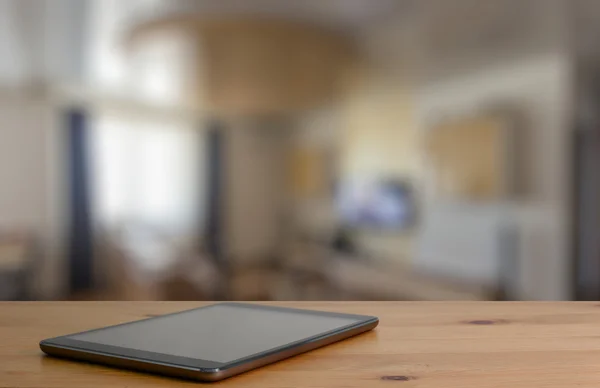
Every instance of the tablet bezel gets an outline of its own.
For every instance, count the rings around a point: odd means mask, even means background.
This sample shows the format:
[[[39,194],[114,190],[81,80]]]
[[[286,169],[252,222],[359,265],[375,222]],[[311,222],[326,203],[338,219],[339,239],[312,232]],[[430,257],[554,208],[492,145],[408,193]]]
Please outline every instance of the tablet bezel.
[[[361,327],[378,323],[378,318],[373,316],[329,312],[255,304],[224,302],[154,317],[67,335],[44,340],[39,343],[41,348],[53,347],[70,350],[80,353],[87,353],[112,358],[136,361],[150,364],[159,365],[206,373],[216,373],[287,351],[304,345],[321,341],[340,333],[349,332]],[[79,335],[126,325],[133,325],[148,320],[157,319],[201,309],[209,309],[218,306],[227,306],[246,309],[290,312],[327,317],[334,317],[356,319],[353,323],[309,337],[237,359],[229,362],[219,362],[208,360],[184,357],[168,354],[145,351],[72,339],[72,336]]]

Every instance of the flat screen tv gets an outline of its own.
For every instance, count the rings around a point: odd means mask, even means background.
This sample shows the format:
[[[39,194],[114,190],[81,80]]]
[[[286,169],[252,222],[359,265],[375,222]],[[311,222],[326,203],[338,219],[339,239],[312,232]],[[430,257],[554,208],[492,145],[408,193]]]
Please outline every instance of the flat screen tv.
[[[410,185],[406,182],[400,180],[386,179],[363,179],[361,180],[351,180],[344,182],[338,187],[337,200],[338,211],[342,222],[345,226],[360,228],[382,229],[399,230],[409,228],[414,224],[416,211],[413,193]]]

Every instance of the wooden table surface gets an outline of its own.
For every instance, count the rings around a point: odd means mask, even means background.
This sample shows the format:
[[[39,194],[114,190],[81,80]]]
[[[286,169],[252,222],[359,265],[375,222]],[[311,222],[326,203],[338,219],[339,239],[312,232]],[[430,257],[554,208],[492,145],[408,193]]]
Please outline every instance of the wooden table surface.
[[[380,316],[380,326],[373,331],[215,384],[222,386],[247,387],[422,387],[465,388],[516,387],[600,387],[600,303],[499,303],[477,302],[446,303],[394,302],[302,302],[277,304],[287,306]],[[43,355],[37,345],[41,339],[191,308],[203,305],[197,302],[28,302],[24,303],[0,303],[0,387],[61,387],[175,387],[196,385],[200,383],[51,358]]]

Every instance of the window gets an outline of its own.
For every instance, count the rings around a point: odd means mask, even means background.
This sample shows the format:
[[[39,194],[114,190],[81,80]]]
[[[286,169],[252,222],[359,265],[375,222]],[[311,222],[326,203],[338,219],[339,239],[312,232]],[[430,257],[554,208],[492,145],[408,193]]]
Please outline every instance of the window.
[[[126,221],[140,222],[162,227],[175,231],[186,230],[197,226],[201,220],[205,200],[203,191],[204,173],[202,154],[202,133],[194,124],[170,119],[157,120],[153,118],[127,116],[122,114],[110,114],[104,113],[97,117],[92,140],[92,146],[94,162],[94,201],[98,220],[102,223],[109,225]]]

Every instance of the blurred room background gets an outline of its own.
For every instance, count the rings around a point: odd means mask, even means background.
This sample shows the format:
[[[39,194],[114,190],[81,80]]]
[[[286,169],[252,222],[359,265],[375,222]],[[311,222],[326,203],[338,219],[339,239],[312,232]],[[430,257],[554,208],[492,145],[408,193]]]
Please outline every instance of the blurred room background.
[[[559,300],[600,298],[600,16],[600,0],[0,0],[0,300]]]

